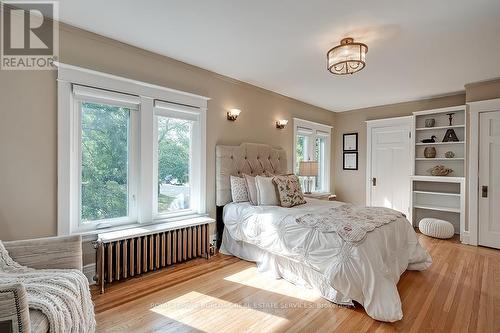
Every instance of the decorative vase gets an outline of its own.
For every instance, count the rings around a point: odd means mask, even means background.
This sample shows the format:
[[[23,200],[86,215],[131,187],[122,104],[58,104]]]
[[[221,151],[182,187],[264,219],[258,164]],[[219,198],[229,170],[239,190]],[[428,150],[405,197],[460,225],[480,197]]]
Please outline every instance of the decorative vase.
[[[425,119],[425,127],[434,127],[435,125],[435,119],[433,118],[428,118],[430,119]]]
[[[436,148],[434,147],[426,147],[424,150],[424,154],[425,158],[435,158],[436,156]]]
[[[445,153],[445,157],[447,158],[451,158],[455,157],[455,153],[452,151],[448,151]]]

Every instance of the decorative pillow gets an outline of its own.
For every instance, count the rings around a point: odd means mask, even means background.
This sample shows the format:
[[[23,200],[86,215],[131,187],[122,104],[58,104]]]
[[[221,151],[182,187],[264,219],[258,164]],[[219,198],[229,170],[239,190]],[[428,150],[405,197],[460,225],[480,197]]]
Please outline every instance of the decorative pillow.
[[[245,202],[249,201],[249,199],[245,180],[244,178],[233,176],[231,174],[230,179],[231,187],[232,201],[235,202]]]
[[[279,205],[279,201],[278,197],[276,193],[276,187],[272,180],[272,177],[256,176],[255,180],[257,191],[257,201],[258,205],[270,205],[277,206]]]
[[[306,202],[303,195],[298,177],[295,175],[288,175],[284,176],[276,176],[272,178],[273,181],[276,185],[280,203],[284,207],[292,207],[298,205],[305,204]]]
[[[257,196],[257,190],[256,186],[255,177],[247,175],[248,174],[243,174],[245,181],[247,192],[248,198],[251,204],[254,205],[258,205]]]

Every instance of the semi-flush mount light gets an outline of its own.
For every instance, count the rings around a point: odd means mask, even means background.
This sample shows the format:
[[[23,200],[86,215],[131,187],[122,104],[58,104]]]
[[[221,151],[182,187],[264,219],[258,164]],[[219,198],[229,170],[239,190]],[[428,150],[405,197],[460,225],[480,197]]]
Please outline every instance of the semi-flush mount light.
[[[230,109],[227,113],[227,119],[231,121],[235,121],[241,112],[241,110],[237,109]]]
[[[284,119],[280,120],[277,120],[276,123],[276,128],[280,129],[284,129],[286,126],[288,122],[288,120]]]
[[[366,54],[368,51],[367,45],[359,42],[354,42],[353,38],[345,38],[341,40],[340,45],[334,47],[327,52],[327,69],[332,73],[338,75],[353,74],[364,68],[366,63]]]

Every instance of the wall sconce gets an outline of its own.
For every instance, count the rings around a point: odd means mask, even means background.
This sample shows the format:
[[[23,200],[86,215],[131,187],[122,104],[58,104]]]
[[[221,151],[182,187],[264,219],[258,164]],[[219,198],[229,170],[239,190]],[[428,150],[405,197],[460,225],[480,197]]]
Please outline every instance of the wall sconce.
[[[231,121],[235,121],[241,112],[241,110],[237,109],[230,109],[227,113],[227,119]]]
[[[280,129],[284,129],[288,122],[288,120],[284,119],[282,120],[277,120],[276,123],[276,128]]]

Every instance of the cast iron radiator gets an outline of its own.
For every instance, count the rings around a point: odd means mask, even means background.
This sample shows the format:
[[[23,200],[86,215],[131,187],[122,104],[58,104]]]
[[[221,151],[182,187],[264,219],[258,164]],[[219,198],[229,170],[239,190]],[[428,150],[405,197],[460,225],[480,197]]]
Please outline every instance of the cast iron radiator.
[[[100,287],[101,293],[103,293],[105,284],[122,280],[166,267],[178,263],[199,257],[209,258],[212,248],[209,239],[209,222],[208,223],[157,232],[153,231],[145,235],[134,237],[127,237],[125,232],[117,232],[115,238],[113,234],[103,238],[100,234],[96,243],[97,251],[97,281]]]

